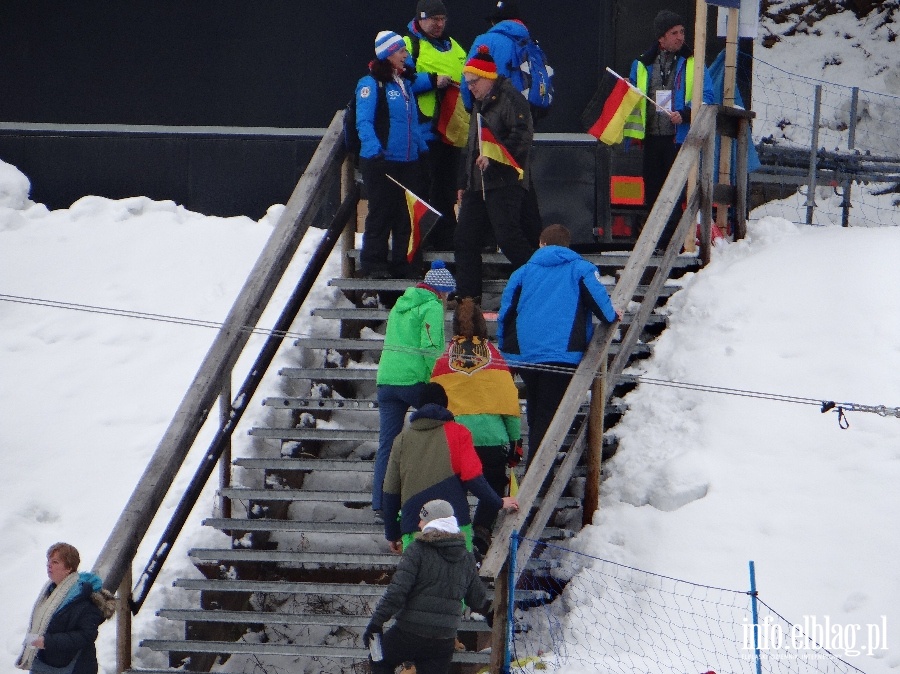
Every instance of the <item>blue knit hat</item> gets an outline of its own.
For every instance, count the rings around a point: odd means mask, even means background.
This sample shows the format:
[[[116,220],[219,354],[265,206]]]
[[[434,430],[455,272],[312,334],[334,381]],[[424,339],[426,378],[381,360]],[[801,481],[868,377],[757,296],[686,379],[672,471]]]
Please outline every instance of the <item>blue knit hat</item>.
[[[405,42],[397,33],[390,31],[382,31],[377,34],[375,42],[375,54],[378,59],[386,59],[394,53],[405,47]]]
[[[432,261],[431,269],[427,272],[424,279],[424,283],[441,292],[453,293],[456,288],[456,281],[445,265],[443,261],[439,260]]]

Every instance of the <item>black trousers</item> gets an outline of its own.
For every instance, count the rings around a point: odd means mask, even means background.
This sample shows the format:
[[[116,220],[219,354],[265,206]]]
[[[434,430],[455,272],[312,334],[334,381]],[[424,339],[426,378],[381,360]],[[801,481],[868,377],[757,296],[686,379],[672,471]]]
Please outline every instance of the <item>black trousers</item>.
[[[423,198],[443,215],[423,243],[423,247],[429,250],[439,250],[446,251],[454,249],[454,237],[457,224],[456,214],[454,209],[457,199],[457,190],[458,170],[462,149],[447,144],[438,139],[429,143],[429,152],[425,160],[425,177],[428,184]]]
[[[403,189],[389,179],[388,174],[416,194],[421,194],[421,170],[418,162],[400,162],[360,159],[360,167],[368,199],[368,213],[365,224],[360,262],[360,271],[363,276],[389,276],[397,278],[410,278],[417,274],[406,260],[411,230],[410,218]]]
[[[466,190],[462,198],[455,240],[455,248],[457,291],[458,297],[479,297],[482,293],[482,269],[481,252],[485,242],[485,232],[492,230],[499,248],[509,260],[514,270],[525,264],[537,248],[528,241],[521,220],[522,209],[528,191],[517,185],[509,185],[488,190],[484,199],[480,191]]]
[[[681,146],[675,143],[675,135],[660,136],[648,134],[644,140],[642,171],[645,189],[645,202],[648,208],[652,208],[659,194],[679,151]],[[657,248],[662,249],[666,248],[678,225],[682,211],[680,204],[684,197],[683,194],[668,218],[667,223],[660,238]]]
[[[538,369],[522,369],[518,371],[526,386],[526,417],[528,425],[528,449],[525,468],[529,466],[563,398],[574,373],[574,365],[561,363],[543,363],[539,365],[549,365],[554,367],[554,371]],[[566,368],[566,371],[559,371],[555,368]]]
[[[382,635],[383,660],[376,663],[369,660],[372,674],[394,674],[395,668],[405,662],[414,662],[417,674],[445,674],[449,672],[452,658],[454,654],[455,639],[439,639],[420,636],[401,630],[395,625]]]
[[[507,478],[508,446],[476,446],[475,449],[482,464],[482,473],[489,485],[502,499],[506,494]],[[487,507],[479,499],[472,521],[473,527],[485,527],[488,531],[492,528],[498,512]]]

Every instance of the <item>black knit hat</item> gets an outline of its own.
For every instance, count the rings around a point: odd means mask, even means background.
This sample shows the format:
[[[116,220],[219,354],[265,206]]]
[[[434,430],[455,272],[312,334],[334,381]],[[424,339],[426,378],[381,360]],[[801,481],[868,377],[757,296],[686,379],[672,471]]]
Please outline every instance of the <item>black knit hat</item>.
[[[654,33],[655,39],[659,39],[675,26],[685,26],[683,18],[678,14],[669,10],[661,10],[656,16],[653,23]]]
[[[434,382],[429,382],[424,385],[421,390],[419,403],[421,407],[427,404],[435,404],[445,408],[448,406],[448,398],[445,390],[441,384]]]
[[[416,9],[416,19],[430,18],[434,16],[447,16],[447,10],[442,0],[419,0]]]
[[[486,17],[488,21],[496,22],[513,19],[520,20],[521,18],[517,0],[499,0],[495,8],[491,14]]]

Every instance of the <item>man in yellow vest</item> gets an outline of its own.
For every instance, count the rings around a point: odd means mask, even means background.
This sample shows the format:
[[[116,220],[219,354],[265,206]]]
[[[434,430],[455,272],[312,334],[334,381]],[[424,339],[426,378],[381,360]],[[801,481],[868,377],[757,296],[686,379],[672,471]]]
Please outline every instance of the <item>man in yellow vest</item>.
[[[630,75],[631,82],[659,106],[653,106],[643,99],[627,119],[624,132],[625,138],[643,141],[643,174],[646,204],[649,210],[657,199],[663,184],[688,133],[691,117],[694,65],[692,51],[685,41],[685,22],[677,13],[662,9],[655,18],[653,26],[656,43],[633,62]],[[681,208],[676,207],[670,216],[659,242],[659,248],[665,249],[680,220]],[[704,69],[703,103],[713,103],[713,88],[711,82]]]
[[[446,8],[442,0],[419,0],[416,9],[416,16],[408,25],[404,39],[419,76],[414,87],[419,107],[420,131],[429,146],[425,169],[428,191],[423,197],[443,215],[425,241],[424,247],[436,250],[453,250],[456,221],[455,211],[457,179],[461,149],[466,143],[467,127],[449,138],[438,133],[437,126],[443,99],[448,95],[458,96],[467,52],[456,40],[444,35],[448,18]],[[468,119],[460,103],[461,120],[465,124]]]

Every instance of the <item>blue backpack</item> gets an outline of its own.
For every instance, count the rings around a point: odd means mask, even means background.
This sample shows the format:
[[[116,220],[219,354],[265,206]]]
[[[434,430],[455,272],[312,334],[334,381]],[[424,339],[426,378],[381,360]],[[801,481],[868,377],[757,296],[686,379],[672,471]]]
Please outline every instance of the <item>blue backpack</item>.
[[[524,95],[534,110],[545,112],[550,108],[554,97],[553,76],[554,72],[552,67],[547,63],[546,55],[535,39],[528,37],[516,40],[515,61],[512,65],[513,71],[513,83]]]

